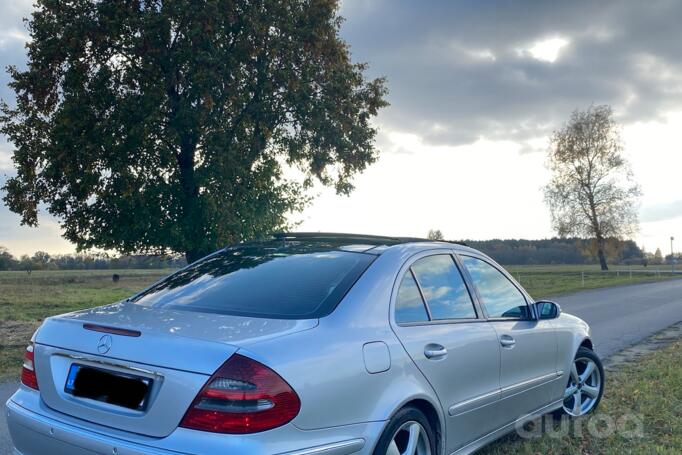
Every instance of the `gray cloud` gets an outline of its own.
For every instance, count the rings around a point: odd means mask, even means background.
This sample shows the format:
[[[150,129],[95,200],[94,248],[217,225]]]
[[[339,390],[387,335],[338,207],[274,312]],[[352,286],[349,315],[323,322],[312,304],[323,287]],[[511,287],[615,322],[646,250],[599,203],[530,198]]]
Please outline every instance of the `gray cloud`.
[[[9,78],[5,70],[7,66],[14,65],[21,67],[25,65],[25,43],[29,36],[23,18],[29,16],[32,10],[32,0],[12,0],[0,4],[0,66],[2,71],[0,73],[0,98],[1,98],[11,103],[13,96],[7,85]]]
[[[7,85],[9,78],[5,70],[10,65],[21,67],[25,66],[25,41],[28,37],[28,32],[22,19],[30,15],[32,8],[32,0],[14,0],[0,3],[0,98],[11,105],[14,103],[14,95]],[[11,146],[3,135],[0,135],[0,176],[11,171]]]
[[[389,82],[391,107],[381,114],[381,122],[391,128],[413,132],[437,143],[463,144],[481,137],[522,141],[548,134],[565,120],[572,110],[602,103],[612,104],[623,122],[653,119],[682,105],[682,79],[680,70],[682,33],[679,20],[682,16],[682,3],[674,0],[588,1],[445,1],[345,0],[341,13],[347,18],[341,32],[350,44],[355,59],[370,62],[373,75],[387,75]],[[569,41],[554,63],[537,60],[524,51],[538,41],[559,36]]]
[[[629,0],[577,1],[529,0],[522,1],[438,0],[419,2],[409,0],[343,0],[341,13],[347,18],[341,33],[349,42],[355,60],[371,62],[371,75],[386,75],[389,80],[391,106],[381,113],[380,122],[388,127],[417,134],[432,142],[454,144],[470,143],[481,137],[522,141],[548,134],[565,120],[572,110],[600,103],[612,104],[623,122],[654,119],[666,111],[682,106],[682,28],[678,25],[682,14],[682,2],[675,0]],[[24,64],[25,54],[22,38],[28,35],[21,18],[30,15],[32,0],[15,0],[0,4],[0,62],[3,66]],[[535,60],[528,52],[521,52],[539,40],[560,36],[570,41],[555,63]],[[0,97],[10,102],[13,96],[7,87],[8,77],[4,72],[0,76]],[[523,151],[533,149],[522,144]]]

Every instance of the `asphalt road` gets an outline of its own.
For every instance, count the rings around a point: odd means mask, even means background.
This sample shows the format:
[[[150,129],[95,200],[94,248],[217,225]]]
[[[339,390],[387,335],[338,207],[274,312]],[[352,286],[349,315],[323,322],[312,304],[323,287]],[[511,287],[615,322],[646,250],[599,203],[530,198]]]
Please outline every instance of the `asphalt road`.
[[[578,316],[590,324],[594,346],[598,354],[605,358],[669,326],[682,320],[682,279],[653,283],[592,290],[556,297],[555,301],[560,304],[562,311]]]
[[[682,279],[652,283],[584,291],[554,298],[561,306],[563,311],[573,314],[586,320],[591,325],[595,350],[605,358],[669,326],[682,320]],[[0,455],[11,455],[4,411],[0,415]],[[0,407],[17,388],[17,382],[0,383]]]

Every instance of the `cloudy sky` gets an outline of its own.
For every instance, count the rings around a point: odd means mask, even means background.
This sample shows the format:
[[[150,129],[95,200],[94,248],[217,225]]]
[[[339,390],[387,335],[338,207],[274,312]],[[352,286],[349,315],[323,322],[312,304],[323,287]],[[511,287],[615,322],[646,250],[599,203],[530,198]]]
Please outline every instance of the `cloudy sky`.
[[[548,211],[542,200],[541,186],[550,178],[544,166],[549,134],[561,126],[573,110],[596,104],[612,104],[621,125],[625,149],[644,194],[640,211],[641,229],[636,240],[650,251],[658,247],[669,253],[669,236],[676,235],[682,243],[682,88],[682,3],[676,0],[562,1],[446,1],[344,0],[341,13],[346,19],[342,31],[355,60],[370,62],[370,75],[388,77],[390,106],[376,120],[380,130],[378,145],[382,152],[380,160],[356,180],[356,191],[349,197],[336,196],[333,191],[318,187],[316,203],[294,219],[302,221],[300,229],[422,236],[431,228],[441,229],[448,238],[539,238],[552,236]],[[74,248],[59,237],[59,224],[44,215],[39,229],[18,228],[18,217],[0,207],[0,242],[17,254],[43,249],[52,252],[69,252]],[[21,18],[30,14],[31,1],[15,0],[0,3],[0,62],[3,66],[23,63],[26,34]],[[11,175],[10,146],[0,138],[0,176]],[[7,75],[0,75],[0,96],[8,99]]]

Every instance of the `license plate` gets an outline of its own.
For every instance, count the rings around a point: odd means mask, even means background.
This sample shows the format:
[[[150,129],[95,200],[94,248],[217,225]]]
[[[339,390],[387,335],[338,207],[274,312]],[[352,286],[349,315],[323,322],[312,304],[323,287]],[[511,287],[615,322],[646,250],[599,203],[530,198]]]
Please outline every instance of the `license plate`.
[[[134,410],[145,410],[153,381],[149,378],[78,364],[71,364],[64,391],[76,397],[86,398]]]

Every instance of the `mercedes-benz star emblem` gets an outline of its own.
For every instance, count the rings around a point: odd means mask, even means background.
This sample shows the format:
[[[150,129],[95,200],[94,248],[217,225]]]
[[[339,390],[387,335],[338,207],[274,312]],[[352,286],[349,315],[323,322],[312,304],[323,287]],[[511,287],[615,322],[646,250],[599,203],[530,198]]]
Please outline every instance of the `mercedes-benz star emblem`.
[[[99,340],[97,347],[97,349],[100,354],[104,354],[108,353],[111,348],[113,340],[111,336],[109,335],[103,335]]]

